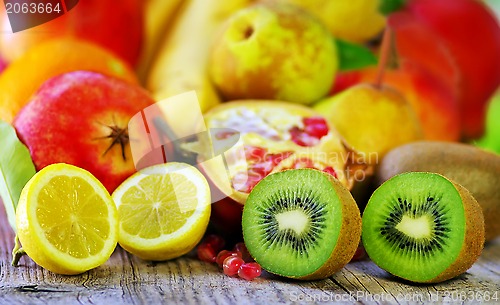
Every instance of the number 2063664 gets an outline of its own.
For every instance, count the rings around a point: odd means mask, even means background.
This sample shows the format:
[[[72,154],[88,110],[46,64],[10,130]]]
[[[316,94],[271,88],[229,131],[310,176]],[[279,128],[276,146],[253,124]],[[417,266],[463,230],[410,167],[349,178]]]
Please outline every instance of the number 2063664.
[[[471,301],[484,302],[493,302],[491,301],[497,302],[500,298],[499,292],[497,291],[450,291],[446,291],[443,296],[445,300],[457,302]]]
[[[33,3],[21,3],[15,2],[17,3],[6,3],[5,6],[7,14],[43,14],[47,13],[49,14],[56,13],[58,14],[62,12],[61,4],[59,3],[54,4],[50,3],[42,3],[44,2],[37,3],[31,2]]]

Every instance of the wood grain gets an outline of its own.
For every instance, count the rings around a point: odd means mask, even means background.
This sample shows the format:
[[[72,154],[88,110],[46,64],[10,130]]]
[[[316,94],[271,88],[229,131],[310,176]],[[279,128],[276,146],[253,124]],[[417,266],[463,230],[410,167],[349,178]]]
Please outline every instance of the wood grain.
[[[118,248],[104,265],[78,276],[63,276],[54,274],[39,267],[27,257],[22,257],[19,268],[10,266],[14,235],[8,224],[3,207],[0,207],[0,304],[138,304],[294,304],[298,303],[313,304],[335,303],[340,304],[414,304],[418,303],[449,304],[461,303],[466,304],[478,304],[489,296],[491,304],[500,304],[500,238],[487,244],[480,259],[468,272],[457,278],[437,285],[414,285],[398,280],[381,270],[369,260],[351,263],[338,273],[328,279],[320,281],[303,282],[283,279],[266,273],[261,277],[251,282],[223,275],[216,266],[198,261],[192,253],[178,259],[166,262],[154,263],[141,260]]]

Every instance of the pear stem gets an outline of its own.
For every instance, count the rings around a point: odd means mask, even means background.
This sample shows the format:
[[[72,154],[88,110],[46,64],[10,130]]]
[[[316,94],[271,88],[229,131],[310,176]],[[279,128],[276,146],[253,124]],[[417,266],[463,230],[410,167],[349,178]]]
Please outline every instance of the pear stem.
[[[385,70],[387,66],[388,61],[391,54],[392,33],[390,27],[386,26],[383,36],[382,41],[380,52],[379,61],[377,71],[377,75],[375,81],[375,87],[380,89],[383,83],[383,79]]]

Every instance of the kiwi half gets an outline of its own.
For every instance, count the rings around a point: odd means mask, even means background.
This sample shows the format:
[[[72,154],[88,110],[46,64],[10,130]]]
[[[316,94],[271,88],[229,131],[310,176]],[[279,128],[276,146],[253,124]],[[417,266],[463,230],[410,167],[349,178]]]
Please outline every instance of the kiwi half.
[[[394,275],[413,282],[440,282],[454,277],[468,270],[481,254],[485,238],[484,220],[481,208],[468,190],[439,174],[422,172],[411,172],[397,175],[383,183],[372,195],[363,213],[362,238],[365,249],[370,258],[381,268]]]
[[[347,188],[331,175],[314,169],[294,169],[275,173],[267,176],[256,185],[250,194],[244,206],[242,220],[243,238],[250,254],[266,271],[285,277],[308,280],[326,278],[338,271],[350,261],[357,249],[361,233],[361,219],[359,209]]]
[[[418,141],[395,148],[388,153],[382,160],[376,172],[376,185],[379,185],[393,176],[405,172],[432,172],[440,174],[467,188],[478,202],[484,213],[486,236],[486,241],[491,240],[500,235],[500,155],[489,152],[469,144],[448,142],[430,141]]]

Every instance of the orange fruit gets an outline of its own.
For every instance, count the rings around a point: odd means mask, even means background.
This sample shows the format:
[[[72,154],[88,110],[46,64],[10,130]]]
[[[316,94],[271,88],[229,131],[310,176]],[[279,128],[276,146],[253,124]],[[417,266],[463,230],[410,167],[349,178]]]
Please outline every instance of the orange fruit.
[[[19,110],[27,103],[30,97],[39,87],[46,80],[57,75],[78,70],[85,70],[97,72],[122,79],[136,85],[138,81],[131,67],[123,61],[108,51],[92,43],[72,38],[62,38],[48,41],[31,48],[19,58],[11,63],[0,76],[0,119],[10,123]]]

